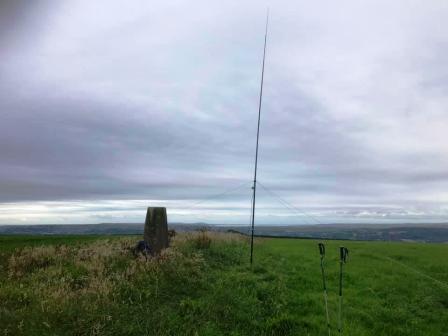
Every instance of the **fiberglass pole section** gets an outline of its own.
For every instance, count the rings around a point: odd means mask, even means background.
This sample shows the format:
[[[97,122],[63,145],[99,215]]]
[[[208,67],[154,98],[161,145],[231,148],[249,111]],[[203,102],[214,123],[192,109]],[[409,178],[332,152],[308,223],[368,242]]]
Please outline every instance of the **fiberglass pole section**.
[[[255,209],[256,195],[257,169],[258,159],[259,136],[261,111],[263,88],[264,74],[265,63],[266,47],[268,26],[269,10],[268,10],[266,19],[266,23],[263,54],[262,70],[260,90],[259,100],[258,117],[257,135],[256,142],[255,165],[254,171],[253,190],[252,205],[251,228],[251,236],[250,259],[251,266],[253,262],[253,254],[254,232]]]

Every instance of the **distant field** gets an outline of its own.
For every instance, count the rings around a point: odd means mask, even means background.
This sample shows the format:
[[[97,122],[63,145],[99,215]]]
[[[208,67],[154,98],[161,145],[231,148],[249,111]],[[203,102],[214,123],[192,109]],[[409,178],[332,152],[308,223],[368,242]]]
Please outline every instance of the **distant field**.
[[[317,241],[294,239],[258,239],[255,249],[254,267],[248,266],[248,243],[245,237],[229,234],[209,233],[204,234],[187,234],[178,236],[170,249],[159,259],[147,260],[133,257],[130,249],[139,237],[69,236],[0,236],[0,335],[266,335],[326,335]],[[327,245],[327,269],[332,325],[336,325],[338,256],[338,245],[343,244],[350,249],[350,257],[345,269],[344,318],[344,335],[448,335],[448,244],[391,243],[379,242],[329,241]]]

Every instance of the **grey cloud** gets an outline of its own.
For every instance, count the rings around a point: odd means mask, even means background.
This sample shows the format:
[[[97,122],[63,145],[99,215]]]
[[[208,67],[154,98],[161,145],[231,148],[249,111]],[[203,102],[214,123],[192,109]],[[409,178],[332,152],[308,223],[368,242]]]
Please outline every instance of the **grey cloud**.
[[[264,7],[256,2],[216,4],[184,2],[122,5],[117,2],[67,2],[57,5],[41,1],[33,5],[10,2],[2,3],[1,25],[0,46],[5,61],[0,65],[0,189],[0,203],[19,202],[25,214],[34,202],[84,202],[86,207],[76,220],[86,221],[122,211],[122,216],[134,216],[135,208],[127,202],[127,209],[113,210],[116,205],[95,207],[89,204],[111,200],[169,200],[183,220],[193,219],[187,204],[251,180],[252,176],[264,17]],[[419,207],[430,219],[434,212],[443,217],[443,202],[448,201],[447,187],[446,130],[446,66],[443,55],[448,51],[446,37],[438,30],[445,25],[448,9],[444,4],[415,3],[416,11],[380,1],[357,5],[323,5],[282,1],[271,6],[272,19],[269,38],[260,144],[260,181],[288,200],[328,220],[363,216],[363,211],[371,218],[410,212]],[[248,186],[213,204],[214,210],[227,211],[235,216],[211,218],[233,222],[241,219],[251,193]],[[265,212],[259,220],[264,222],[279,204],[259,191]],[[203,204],[199,209],[213,211]],[[14,216],[0,220],[15,221]]]

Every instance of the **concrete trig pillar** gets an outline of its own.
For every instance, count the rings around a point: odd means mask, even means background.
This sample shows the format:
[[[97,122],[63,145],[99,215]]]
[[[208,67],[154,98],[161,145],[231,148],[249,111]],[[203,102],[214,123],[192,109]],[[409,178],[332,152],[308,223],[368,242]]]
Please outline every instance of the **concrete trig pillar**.
[[[148,207],[146,217],[144,231],[144,239],[149,245],[154,254],[160,254],[161,250],[168,247],[168,234],[167,215],[165,207]]]

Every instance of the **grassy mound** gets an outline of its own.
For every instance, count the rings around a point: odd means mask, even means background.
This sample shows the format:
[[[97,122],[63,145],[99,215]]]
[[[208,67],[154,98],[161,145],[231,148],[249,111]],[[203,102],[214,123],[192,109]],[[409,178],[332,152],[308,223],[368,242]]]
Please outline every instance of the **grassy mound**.
[[[0,335],[321,335],[326,333],[318,253],[315,241],[287,239],[258,239],[255,248],[255,261],[252,269],[248,264],[248,241],[240,235],[199,232],[194,234],[180,235],[175,238],[170,248],[157,258],[134,257],[131,251],[139,237],[0,237]],[[346,266],[344,308],[344,335],[448,335],[448,267],[445,257],[448,252],[448,244],[414,244],[355,242],[344,242],[351,251],[351,258]],[[327,265],[330,313],[333,327],[336,321],[338,268],[337,255],[338,242],[328,242],[327,247]]]
[[[283,334],[293,327],[293,322],[282,315],[281,282],[274,276],[260,270],[252,273],[247,266],[247,242],[240,236],[236,235],[201,232],[201,233],[177,236],[170,247],[157,258],[134,257],[131,251],[136,242],[136,238],[102,239],[84,244],[66,245],[48,245],[22,248],[9,255],[3,263],[4,276],[1,280],[0,300],[1,304],[0,325],[4,334],[21,335],[63,334],[68,335],[100,335],[104,334],[127,335],[197,335],[210,335],[233,334]]]

